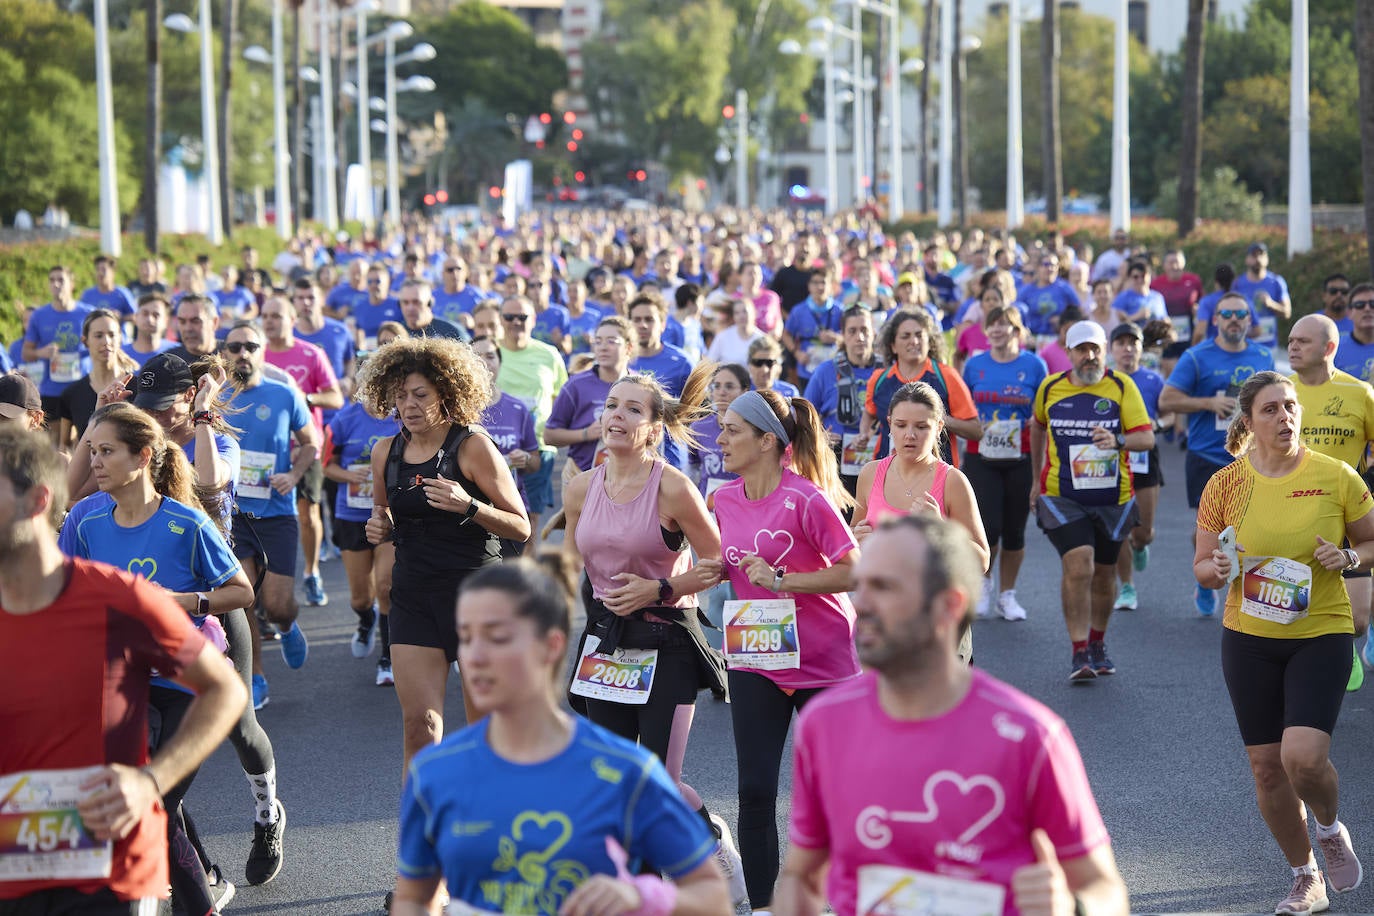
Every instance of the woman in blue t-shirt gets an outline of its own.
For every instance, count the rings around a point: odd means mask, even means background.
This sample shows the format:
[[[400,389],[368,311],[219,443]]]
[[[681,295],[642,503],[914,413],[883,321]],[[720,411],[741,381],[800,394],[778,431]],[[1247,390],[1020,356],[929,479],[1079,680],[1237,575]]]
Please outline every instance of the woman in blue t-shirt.
[[[104,406],[93,415],[83,440],[88,443],[92,475],[101,492],[87,499],[96,506],[83,514],[67,542],[71,554],[101,561],[160,585],[182,606],[212,642],[225,649],[224,631],[215,616],[253,604],[253,588],[220,530],[205,511],[194,488],[194,472],[181,447],[170,440],[152,417],[135,407],[121,403]],[[188,913],[207,913],[215,909],[204,867],[186,832],[182,801],[195,776],[195,771],[180,784],[166,788],[163,801],[168,814],[167,827],[172,888],[181,909]],[[150,746],[155,749],[171,739],[194,696],[168,681],[155,677],[150,688]]]
[[[460,661],[473,702],[485,716],[477,723],[416,754],[409,766],[402,798],[397,880],[392,916],[427,915],[443,882],[456,913],[640,913],[646,916],[731,911],[726,885],[713,856],[717,841],[705,822],[687,806],[661,764],[648,751],[562,709],[556,691],[569,640],[571,577],[564,569],[557,579],[526,558],[476,570],[463,583],[457,610]],[[652,872],[632,877],[629,858]]]

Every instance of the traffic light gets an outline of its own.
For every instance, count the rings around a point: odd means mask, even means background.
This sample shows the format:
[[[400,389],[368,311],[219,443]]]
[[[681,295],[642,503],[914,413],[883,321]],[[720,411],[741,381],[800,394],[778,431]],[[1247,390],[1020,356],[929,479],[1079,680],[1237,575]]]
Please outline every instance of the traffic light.
[[[585,173],[580,170],[574,173],[574,180],[579,183],[585,182],[586,177]]]
[[[441,189],[436,192],[435,195],[436,200],[440,203],[447,203],[449,198],[446,190]]]
[[[568,141],[566,145],[568,152],[576,152],[578,149],[578,143],[575,141]]]
[[[548,125],[552,122],[552,116],[548,112],[544,112],[539,115],[539,120],[541,124]]]
[[[564,123],[570,125],[575,123],[576,119],[576,114],[571,111],[565,111],[563,114],[563,119]]]
[[[585,135],[581,129],[574,129],[571,135],[573,140],[577,141],[581,141]]]
[[[730,104],[723,105],[722,112],[723,118],[728,121],[734,118],[736,111],[735,107]]]

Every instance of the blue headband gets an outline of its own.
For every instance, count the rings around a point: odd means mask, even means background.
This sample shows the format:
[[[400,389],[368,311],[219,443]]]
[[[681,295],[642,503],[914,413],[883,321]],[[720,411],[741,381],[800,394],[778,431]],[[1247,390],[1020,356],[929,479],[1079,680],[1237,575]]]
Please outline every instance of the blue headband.
[[[751,390],[739,396],[728,407],[752,425],[764,432],[772,432],[784,446],[790,445],[790,439],[772,407],[757,391]]]

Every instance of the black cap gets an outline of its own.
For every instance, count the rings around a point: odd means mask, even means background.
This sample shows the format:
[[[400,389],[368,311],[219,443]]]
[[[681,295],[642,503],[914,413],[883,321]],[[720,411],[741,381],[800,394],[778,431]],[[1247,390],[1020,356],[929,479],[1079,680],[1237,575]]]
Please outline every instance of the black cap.
[[[30,411],[43,409],[39,391],[31,379],[17,372],[0,376],[0,415],[7,419],[19,419]]]
[[[1247,249],[1247,254],[1268,253],[1268,248],[1266,243],[1262,242],[1253,242]]]
[[[133,405],[145,410],[163,410],[170,406],[186,389],[194,385],[194,380],[188,364],[176,354],[162,353],[154,356],[145,363],[136,380]]]
[[[1143,333],[1139,326],[1135,324],[1127,322],[1123,322],[1115,327],[1110,334],[1110,341],[1115,342],[1118,338],[1131,337],[1143,341]]]

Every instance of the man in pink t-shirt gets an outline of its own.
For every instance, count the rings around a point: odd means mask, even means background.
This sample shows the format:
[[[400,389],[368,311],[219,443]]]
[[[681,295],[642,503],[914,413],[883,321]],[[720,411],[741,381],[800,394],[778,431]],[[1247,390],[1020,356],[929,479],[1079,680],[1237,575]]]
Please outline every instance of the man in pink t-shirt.
[[[265,361],[289,374],[303,394],[312,416],[318,440],[324,442],[324,410],[335,411],[343,406],[342,390],[325,351],[314,344],[294,338],[294,328],[297,315],[294,304],[284,296],[272,296],[263,305],[260,315],[266,342]],[[296,491],[301,542],[306,564],[304,587],[307,606],[322,606],[328,602],[319,573],[319,557],[324,531],[321,510],[323,491],[323,472],[321,462],[318,458],[307,471]]]
[[[788,852],[773,900],[776,913],[818,914],[826,899],[839,915],[921,912],[942,916],[973,913],[1030,914],[1128,914],[1128,897],[1074,741],[1063,721],[1042,705],[983,672],[966,667],[955,655],[961,632],[970,625],[982,575],[962,529],[939,518],[909,516],[891,520],[866,540],[856,573],[856,644],[867,673],[818,695],[802,712],[795,736],[795,770]]]

